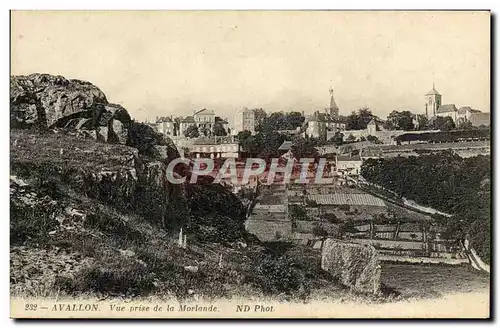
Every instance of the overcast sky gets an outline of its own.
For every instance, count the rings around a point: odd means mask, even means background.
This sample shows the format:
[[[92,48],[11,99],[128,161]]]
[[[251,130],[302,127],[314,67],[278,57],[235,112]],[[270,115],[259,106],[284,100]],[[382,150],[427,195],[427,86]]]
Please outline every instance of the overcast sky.
[[[158,115],[187,115],[200,108],[213,108],[218,115],[232,119],[235,111],[243,106],[264,108],[268,111],[295,110],[311,113],[328,105],[329,100],[328,89],[332,86],[341,114],[347,114],[354,109],[366,106],[383,118],[393,110],[409,109],[414,112],[424,113],[424,96],[432,87],[432,82],[443,96],[443,104],[454,103],[459,107],[467,105],[485,111],[490,109],[490,17],[488,12],[298,12],[167,12],[145,11],[141,12],[12,12],[12,74],[49,73],[90,81],[96,85],[106,94],[109,101],[123,105],[137,119],[153,118]]]

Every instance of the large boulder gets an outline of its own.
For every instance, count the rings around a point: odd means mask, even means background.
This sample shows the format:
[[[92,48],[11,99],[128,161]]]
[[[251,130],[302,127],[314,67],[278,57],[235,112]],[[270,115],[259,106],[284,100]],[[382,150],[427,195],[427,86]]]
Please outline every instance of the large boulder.
[[[88,82],[79,80],[69,79],[59,76],[35,73],[25,76],[11,76],[10,85],[11,123],[13,127],[22,127],[26,125],[33,124],[44,126],[52,126],[60,119],[81,112],[91,110],[98,104],[107,104],[108,102],[103,92],[94,85]],[[34,112],[38,113],[34,119]]]
[[[33,127],[46,128],[61,128],[72,131],[76,131],[80,134],[89,136],[104,142],[126,144],[128,140],[128,131],[132,121],[130,116],[126,109],[119,105],[108,103],[105,95],[99,88],[89,82],[73,79],[69,80],[61,76],[55,76],[47,74],[33,74],[26,76],[12,76],[10,84],[11,89],[10,98],[11,127],[16,128],[29,128]]]
[[[349,243],[332,239],[326,239],[323,245],[322,252],[321,265],[322,269],[331,273],[334,277],[338,278],[341,283],[357,292],[365,293],[376,294],[380,291],[380,281],[381,269],[377,252],[373,246],[353,243]]]

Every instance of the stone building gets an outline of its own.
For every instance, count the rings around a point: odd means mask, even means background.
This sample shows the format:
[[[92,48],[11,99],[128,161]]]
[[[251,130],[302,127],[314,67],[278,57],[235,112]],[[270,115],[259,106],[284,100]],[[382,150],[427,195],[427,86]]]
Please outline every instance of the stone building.
[[[240,132],[244,131],[248,131],[254,134],[256,125],[255,118],[255,110],[251,109],[245,107],[235,113],[234,125],[233,130],[233,135],[237,135]]]

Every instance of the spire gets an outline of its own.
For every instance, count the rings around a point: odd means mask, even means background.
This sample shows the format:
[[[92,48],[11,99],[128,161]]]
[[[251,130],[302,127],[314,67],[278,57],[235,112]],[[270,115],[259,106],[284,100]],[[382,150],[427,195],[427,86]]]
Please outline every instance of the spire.
[[[333,96],[333,88],[330,86],[329,92],[330,96],[330,107],[329,105],[330,114],[333,118],[334,117],[338,116],[339,112],[339,108],[336,103]]]
[[[432,90],[427,93],[426,96],[429,95],[440,95],[436,89],[435,90],[435,85],[433,81],[433,86]]]

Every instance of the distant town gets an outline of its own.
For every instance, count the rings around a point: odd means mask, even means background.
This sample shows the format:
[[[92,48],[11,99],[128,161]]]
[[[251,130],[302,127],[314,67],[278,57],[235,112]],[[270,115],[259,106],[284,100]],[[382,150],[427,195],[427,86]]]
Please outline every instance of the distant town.
[[[490,126],[490,113],[466,106],[458,106],[452,103],[444,104],[443,97],[434,86],[423,98],[422,113],[413,113],[409,111],[394,111],[384,120],[367,108],[361,108],[343,116],[334,98],[334,90],[329,88],[329,104],[323,109],[306,116],[303,112],[276,112],[270,113],[261,108],[250,109],[245,107],[236,112],[232,120],[226,117],[217,116],[216,110],[205,108],[193,111],[193,115],[183,116],[158,116],[152,121],[146,120],[146,123],[170,138],[182,153],[194,157],[226,158],[230,157],[239,158],[252,153],[252,140],[245,142],[248,137],[273,132],[281,135],[282,142],[277,150],[290,150],[294,140],[305,139],[322,154],[331,153],[338,153],[338,147],[344,144],[356,143],[355,148],[360,146],[359,142],[364,142],[365,155],[372,158],[385,149],[385,153],[393,152],[395,148],[383,148],[389,145],[416,144],[420,141],[433,142],[426,139],[426,134],[431,133],[464,130],[476,130]],[[482,137],[456,138],[453,141],[476,141]],[[408,152],[408,148],[400,147],[398,152]],[[417,133],[422,137],[414,137]]]
[[[490,113],[469,107],[443,103],[443,97],[434,86],[423,97],[422,113],[418,114],[407,111],[392,111],[384,121],[368,108],[361,108],[343,116],[334,98],[333,89],[329,88],[329,105],[308,115],[303,112],[267,112],[261,108],[253,109],[243,108],[235,114],[232,126],[227,118],[218,117],[213,109],[201,109],[186,117],[157,117],[155,122],[145,122],[171,139],[183,157],[194,161],[196,171],[197,159],[215,159],[214,171],[206,174],[215,177],[218,170],[224,170],[223,159],[236,159],[236,174],[232,173],[219,182],[239,196],[248,207],[246,229],[264,242],[287,241],[320,249],[326,236],[348,239],[357,243],[374,245],[383,260],[391,261],[459,264],[470,262],[472,258],[445,234],[446,230],[439,218],[451,217],[448,213],[438,210],[446,208],[444,200],[440,201],[440,184],[430,187],[430,180],[426,183],[433,191],[422,190],[415,193],[419,198],[438,193],[432,199],[418,202],[400,196],[413,189],[408,187],[395,194],[393,190],[409,178],[385,166],[396,165],[410,175],[414,167],[426,167],[430,170],[436,170],[436,162],[444,159],[465,165],[483,166],[482,159],[475,160],[477,155],[490,155]],[[249,179],[242,179],[252,158],[263,159],[268,164],[265,171]],[[330,180],[329,184],[299,183],[300,179],[317,177],[318,171]],[[303,158],[316,159],[303,178]],[[418,165],[409,157],[435,154],[437,158],[422,157]],[[280,159],[281,173],[267,175],[276,169],[276,158]],[[293,163],[290,182],[284,166]],[[436,181],[446,184],[449,178],[443,175]],[[457,161],[456,159],[470,159],[471,163]],[[343,222],[343,231],[338,230],[338,223]]]

